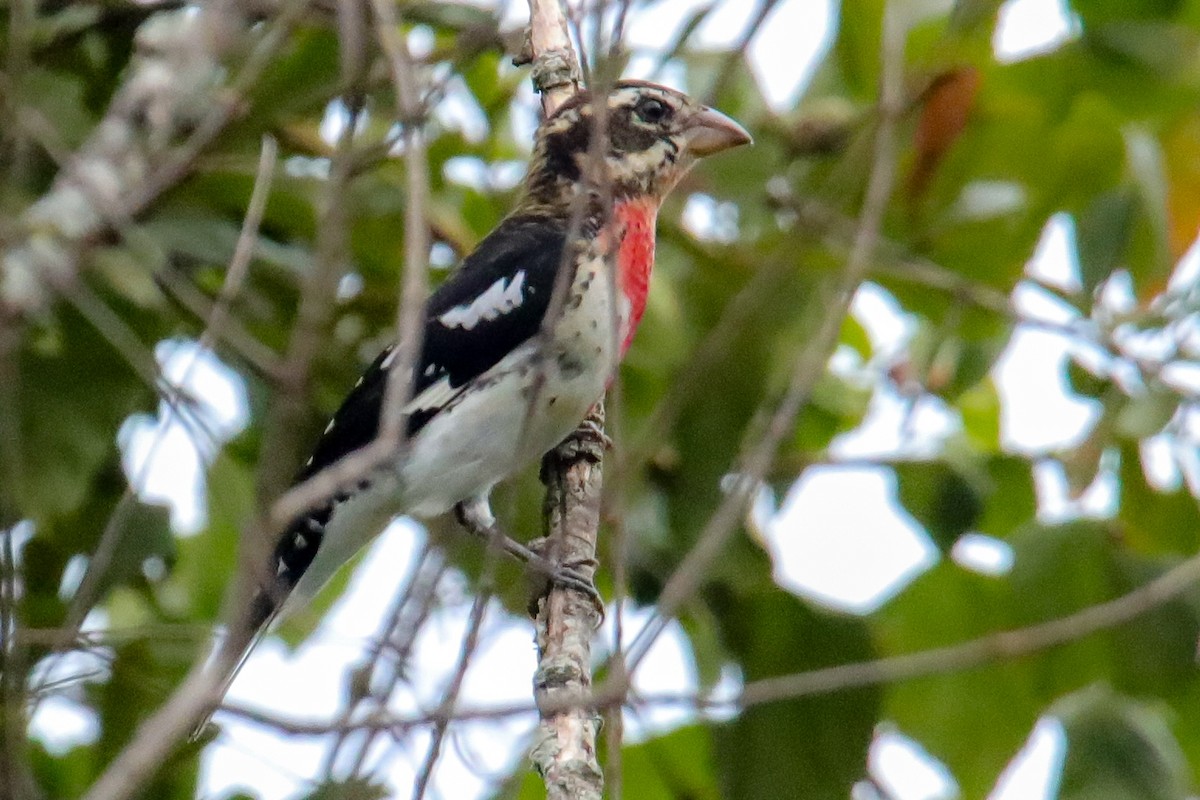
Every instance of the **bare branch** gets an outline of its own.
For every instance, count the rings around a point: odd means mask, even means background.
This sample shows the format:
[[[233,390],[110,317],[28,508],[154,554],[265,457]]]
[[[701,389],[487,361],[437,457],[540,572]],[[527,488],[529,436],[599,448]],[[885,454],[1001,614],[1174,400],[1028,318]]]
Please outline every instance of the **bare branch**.
[[[204,4],[197,13],[188,7],[153,14],[138,30],[135,55],[129,74],[94,133],[62,171],[49,191],[25,211],[19,223],[22,232],[0,258],[0,303],[18,315],[36,310],[46,302],[52,288],[73,283],[82,255],[104,230],[123,227],[161,194],[184,178],[199,155],[241,110],[241,97],[262,73],[306,3],[301,0],[288,0],[260,37],[248,60],[232,82],[224,82],[223,56],[240,48],[251,31],[250,21],[231,3]]]
[[[598,799],[602,796],[603,776],[596,758],[595,741],[598,721],[591,709],[579,704],[591,688],[590,643],[599,622],[599,612],[586,594],[567,588],[554,588],[538,602],[537,627],[539,666],[534,680],[535,698],[543,718],[530,757],[545,781],[548,800]],[[575,566],[585,578],[592,579],[596,569],[595,553],[601,502],[602,460],[605,438],[594,433],[603,429],[603,403],[597,405],[582,427],[543,460],[542,479],[546,487],[545,509],[547,532],[545,549],[554,561]]]
[[[388,699],[406,669],[419,632],[434,608],[439,584],[449,566],[441,553],[427,544],[416,559],[405,587],[397,596],[375,642],[364,660],[347,671],[346,684],[350,701],[341,715],[339,734],[333,746],[329,749],[324,768],[327,777],[332,777],[338,756],[350,730],[348,723],[366,706],[370,716],[385,713]],[[378,731],[373,731],[360,742],[350,769],[350,775],[358,775]]]
[[[1018,629],[995,632],[956,644],[884,658],[846,664],[751,682],[736,697],[717,699],[690,694],[652,694],[639,697],[637,706],[679,705],[700,709],[710,708],[741,709],[805,697],[964,671],[988,664],[1020,658],[1079,641],[1097,633],[1121,626],[1184,595],[1200,582],[1200,556],[1193,556],[1126,594],[1068,615]],[[591,695],[549,698],[538,706],[542,713],[570,710],[611,708],[625,703],[625,694],[621,687],[604,686]],[[338,729],[338,723],[290,720],[239,707],[226,706],[227,712],[298,735],[321,735]],[[403,716],[379,715],[349,723],[351,729],[381,729],[406,730],[442,719],[435,713]],[[524,703],[493,707],[460,709],[452,719],[500,719],[528,713],[530,707]]]
[[[82,800],[122,800],[134,796],[138,790],[162,765],[164,757],[192,728],[205,711],[219,699],[218,693],[223,681],[223,675],[233,664],[226,665],[226,669],[205,669],[204,661],[200,658],[193,666],[185,680],[172,694],[166,703],[139,726],[130,742],[112,762],[84,796]]]
[[[570,38],[567,23],[567,17],[561,0],[529,0],[530,9],[529,56],[532,62],[532,79],[537,90],[541,93],[543,110],[546,116],[550,116],[566,101],[579,91],[581,83],[581,73]]]
[[[427,294],[427,262],[429,250],[429,233],[426,217],[429,189],[428,165],[424,139],[421,130],[422,109],[413,65],[396,19],[394,5],[388,0],[372,0],[376,16],[378,37],[387,56],[395,90],[397,107],[403,129],[407,195],[404,238],[404,277],[397,319],[398,339],[392,368],[389,374],[379,435],[395,451],[403,449],[406,429],[404,408],[412,391],[412,376],[420,352],[424,320],[423,307]]]
[[[413,800],[422,800],[426,793],[458,700],[467,671],[477,647],[487,606],[491,598],[491,588],[495,567],[495,558],[493,553],[487,564],[486,573],[481,581],[482,586],[476,595],[468,618],[467,629],[459,656],[449,685],[445,691],[439,710],[443,717],[435,723],[431,742],[425,759],[419,771],[413,794]]]

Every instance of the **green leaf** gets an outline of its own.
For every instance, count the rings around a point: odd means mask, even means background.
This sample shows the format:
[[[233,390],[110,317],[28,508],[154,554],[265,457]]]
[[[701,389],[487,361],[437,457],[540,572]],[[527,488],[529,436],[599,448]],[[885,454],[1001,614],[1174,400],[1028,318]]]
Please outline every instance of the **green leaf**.
[[[879,690],[867,688],[768,704],[749,708],[717,731],[715,751],[722,797],[740,800],[846,798],[853,783],[861,777],[877,714]],[[744,596],[724,595],[713,600],[726,645],[739,663],[747,681],[870,658],[872,649],[862,621],[814,611],[800,600],[774,587],[764,587]]]
[[[998,657],[981,666],[892,685],[887,692],[886,715],[951,769],[966,797],[984,797],[1049,702],[1100,679],[1128,693],[1165,695],[1192,716],[1189,698],[1196,683],[1193,657],[1198,620],[1196,591],[1121,626],[1015,660]],[[896,599],[872,617],[877,643],[887,656],[964,642],[998,631],[1017,629],[1065,616],[1119,596],[1163,573],[1164,564],[1136,557],[1124,549],[1109,527],[1091,521],[1055,526],[1028,524],[1010,537],[1016,555],[1013,571],[1003,578],[980,576],[945,561],[924,574]]]
[[[1112,380],[1107,377],[1098,376],[1082,365],[1073,357],[1069,357],[1066,361],[1066,379],[1070,388],[1075,394],[1098,399],[1107,393],[1112,386]]]
[[[1115,420],[1115,432],[1120,436],[1133,440],[1140,440],[1158,433],[1170,422],[1180,407],[1181,398],[1174,392],[1162,386],[1152,388],[1144,394],[1129,399],[1118,411]]]
[[[1171,78],[1183,71],[1195,56],[1198,39],[1197,34],[1177,24],[1160,21],[1122,21],[1090,27],[1088,43],[1102,51],[1107,56],[1114,56],[1131,62],[1163,78]]]
[[[1059,800],[1185,800],[1188,796],[1189,777],[1186,762],[1160,711],[1149,706],[1114,694],[1107,688],[1095,686],[1065,698],[1054,705],[1052,712],[1063,722],[1067,738],[1067,749],[1058,796]]]
[[[1135,294],[1146,302],[1164,289],[1173,269],[1171,230],[1168,207],[1168,182],[1166,160],[1162,147],[1156,137],[1139,126],[1126,127],[1125,134],[1128,166],[1138,194],[1140,213],[1128,265],[1135,287]]]
[[[175,610],[191,619],[209,621],[218,619],[224,602],[227,583],[237,574],[238,545],[243,531],[254,522],[254,484],[250,469],[228,453],[221,453],[214,461],[207,473],[207,525],[205,530],[179,541],[177,564],[172,573],[169,591],[164,592],[165,602],[171,602],[171,598],[185,599],[186,606]]]
[[[382,800],[390,796],[390,791],[388,787],[367,779],[352,779],[344,782],[324,782],[304,796],[304,800]]]
[[[997,453],[1001,446],[1001,412],[1000,399],[994,383],[989,379],[980,382],[959,396],[955,404],[962,419],[964,430],[972,448],[988,453]]]
[[[130,739],[140,723],[166,700],[171,690],[184,676],[195,655],[195,645],[192,641],[143,638],[120,644],[114,648],[109,680],[102,684],[86,686],[100,717],[100,737],[93,750],[96,766],[100,768],[110,763]],[[159,763],[143,791],[144,797],[171,798],[194,797],[199,769],[198,755],[200,742],[183,744]]]
[[[108,523],[116,544],[112,558],[104,570],[97,588],[97,594],[100,598],[115,586],[127,583],[136,578],[140,580],[147,568],[148,562],[155,559],[161,562],[163,568],[169,569],[174,560],[175,552],[175,540],[171,529],[169,508],[164,505],[143,503],[131,496],[118,505]]]
[[[116,451],[116,431],[128,414],[150,405],[151,390],[140,382],[114,348],[73,312],[65,310],[42,333],[29,336],[20,358],[20,383],[15,387],[20,408],[22,463],[19,486],[13,487],[23,516],[41,520],[64,516],[78,510],[88,499],[88,490],[99,472],[111,463]],[[79,395],[79,387],[86,387],[86,395]]]
[[[836,62],[846,86],[854,96],[864,99],[874,96],[879,73],[879,59],[883,3],[878,0],[854,0],[854,13],[842,13],[834,48]],[[851,5],[843,1],[843,9]]]
[[[713,750],[713,729],[697,725],[692,725],[649,740],[639,745],[623,747],[621,757],[623,783],[629,795],[648,800],[675,800],[679,798],[693,798],[697,800],[716,800],[720,796],[716,778],[717,770]]]
[[[948,550],[960,536],[974,527],[984,508],[983,500],[971,483],[952,467],[940,462],[914,462],[895,465],[899,500],[905,509],[923,526],[940,549]]]
[[[29,752],[30,765],[38,787],[50,797],[79,797],[84,794],[92,778],[93,767],[90,748],[84,746],[74,747],[60,755],[52,755],[40,741],[35,740],[30,743]]]
[[[1200,549],[1200,508],[1185,484],[1171,491],[1157,491],[1148,484],[1138,449],[1133,443],[1124,443],[1121,448],[1119,473],[1120,487],[1120,500],[1118,519],[1122,523],[1124,540],[1138,552],[1153,554],[1173,553],[1180,555],[1190,555]]]
[[[1084,292],[1088,295],[1121,264],[1128,242],[1138,201],[1129,189],[1118,189],[1098,196],[1087,208],[1078,220],[1076,236],[1079,265]]]

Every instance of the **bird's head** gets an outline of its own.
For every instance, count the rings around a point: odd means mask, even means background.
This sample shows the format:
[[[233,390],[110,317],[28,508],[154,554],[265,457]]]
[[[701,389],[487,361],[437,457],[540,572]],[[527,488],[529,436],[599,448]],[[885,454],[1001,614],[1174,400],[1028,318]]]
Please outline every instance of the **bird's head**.
[[[641,197],[662,200],[698,158],[751,142],[751,137],[744,128],[728,116],[700,104],[680,92],[656,84],[629,80],[618,82],[608,95],[604,113],[598,120],[593,96],[583,91],[565,103],[539,129],[526,186],[528,200],[539,205],[563,206],[586,185],[610,187],[614,199]],[[602,130],[606,137],[602,163],[591,147],[593,137]]]

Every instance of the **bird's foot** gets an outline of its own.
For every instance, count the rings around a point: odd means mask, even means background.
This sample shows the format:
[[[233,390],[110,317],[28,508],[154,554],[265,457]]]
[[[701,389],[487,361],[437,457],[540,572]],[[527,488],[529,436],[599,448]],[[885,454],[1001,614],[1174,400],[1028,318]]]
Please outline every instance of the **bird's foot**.
[[[531,617],[536,615],[537,601],[552,588],[570,589],[580,593],[590,601],[597,615],[597,627],[601,626],[606,616],[604,600],[595,585],[593,578],[599,563],[593,558],[564,562],[546,556],[545,551],[548,540],[543,537],[530,542],[528,548],[540,562],[550,566],[552,571],[545,574],[550,585],[530,604]]]
[[[455,512],[457,519],[467,531],[484,540],[488,547],[505,553],[522,562],[530,570],[546,578],[550,586],[578,591],[589,599],[597,611],[600,621],[604,619],[604,602],[591,576],[596,566],[595,561],[561,564],[545,556],[535,542],[528,546],[521,543],[506,534],[497,524],[486,498],[473,498],[456,505]]]

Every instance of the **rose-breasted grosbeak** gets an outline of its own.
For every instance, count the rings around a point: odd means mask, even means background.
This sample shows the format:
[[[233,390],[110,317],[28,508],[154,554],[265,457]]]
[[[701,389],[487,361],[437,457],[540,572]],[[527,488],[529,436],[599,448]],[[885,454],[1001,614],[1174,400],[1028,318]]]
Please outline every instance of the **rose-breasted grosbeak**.
[[[365,477],[359,485],[295,520],[274,549],[271,575],[255,597],[254,625],[261,628],[288,595],[307,599],[346,561],[397,515],[433,516],[466,502],[485,508],[487,494],[496,483],[563,441],[601,397],[643,314],[654,255],[656,214],[663,199],[697,158],[750,142],[751,136],[733,120],[669,88],[638,81],[621,81],[608,94],[602,122],[597,124],[593,97],[578,93],[540,126],[522,197],[515,208],[427,301],[422,347],[412,379],[412,400],[406,405],[408,441],[402,456]],[[301,482],[372,441],[378,434],[393,349],[388,348],[369,366],[328,425],[296,481]],[[606,139],[601,149],[590,146],[598,130]]]

